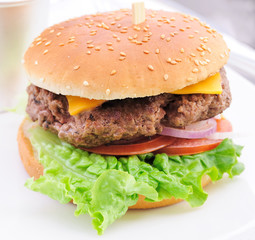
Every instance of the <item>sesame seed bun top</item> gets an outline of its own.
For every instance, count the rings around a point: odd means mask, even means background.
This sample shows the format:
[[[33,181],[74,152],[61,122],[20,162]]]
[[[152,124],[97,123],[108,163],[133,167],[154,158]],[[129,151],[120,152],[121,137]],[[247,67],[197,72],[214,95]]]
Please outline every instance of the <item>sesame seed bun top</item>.
[[[179,13],[171,12],[146,10],[146,20],[140,25],[132,25],[132,11],[126,10],[115,11],[84,16],[66,21],[48,28],[37,37],[26,52],[24,58],[24,65],[30,81],[35,85],[58,94],[79,96],[94,99],[104,99],[108,100],[149,96],[172,92],[205,79],[209,76],[215,74],[227,61],[229,54],[229,50],[221,35],[209,26],[196,18]]]

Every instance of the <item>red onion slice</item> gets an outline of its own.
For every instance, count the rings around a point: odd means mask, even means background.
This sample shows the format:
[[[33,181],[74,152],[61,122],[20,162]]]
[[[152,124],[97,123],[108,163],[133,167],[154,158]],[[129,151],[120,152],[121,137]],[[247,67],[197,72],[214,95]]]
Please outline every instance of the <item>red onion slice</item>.
[[[164,127],[162,133],[161,131],[161,135],[170,136],[181,138],[195,139],[207,137],[216,132],[217,126],[217,122],[213,118],[195,123],[188,126],[182,129],[168,127]]]

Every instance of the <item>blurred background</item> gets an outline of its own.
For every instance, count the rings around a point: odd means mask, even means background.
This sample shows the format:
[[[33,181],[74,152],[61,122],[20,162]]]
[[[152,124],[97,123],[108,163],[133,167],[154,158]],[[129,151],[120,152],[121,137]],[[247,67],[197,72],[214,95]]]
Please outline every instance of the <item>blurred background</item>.
[[[0,112],[2,107],[12,105],[18,92],[25,88],[27,81],[21,62],[25,50],[36,36],[46,27],[64,20],[74,17],[97,12],[115,10],[121,8],[130,8],[133,0],[29,0],[0,0]],[[161,9],[172,11],[179,11],[194,15],[205,21],[222,33],[231,51],[231,55],[228,65],[240,73],[247,79],[255,84],[255,0],[178,0],[144,0],[146,8]]]

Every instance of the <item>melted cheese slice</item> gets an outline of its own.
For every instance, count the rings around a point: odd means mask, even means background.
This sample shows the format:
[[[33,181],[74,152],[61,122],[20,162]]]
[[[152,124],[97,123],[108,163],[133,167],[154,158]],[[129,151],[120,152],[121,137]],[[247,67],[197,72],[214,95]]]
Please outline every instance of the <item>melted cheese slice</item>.
[[[172,92],[172,94],[200,94],[198,93],[205,94],[220,94],[222,93],[221,78],[220,73],[216,73],[216,74],[196,84],[191,85],[179,90]]]
[[[216,73],[216,74],[210,77],[205,80],[193,85],[188,86],[182,89],[172,92],[172,94],[221,94],[222,92],[221,79],[220,73]],[[75,96],[66,96],[69,104],[69,112],[71,115],[75,115],[83,111],[88,111],[93,109],[101,105],[106,101],[104,100],[98,100],[83,98]]]
[[[69,111],[70,115],[75,115],[83,111],[88,111],[93,109],[101,105],[106,101],[104,100],[98,100],[83,98],[75,96],[66,96],[69,104]]]

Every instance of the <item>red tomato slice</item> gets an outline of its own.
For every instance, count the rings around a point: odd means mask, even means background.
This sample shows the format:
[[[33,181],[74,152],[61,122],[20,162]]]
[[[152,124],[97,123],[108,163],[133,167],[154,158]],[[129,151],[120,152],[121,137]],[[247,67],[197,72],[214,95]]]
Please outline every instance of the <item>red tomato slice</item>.
[[[232,130],[232,124],[226,119],[222,118],[220,119],[215,119],[217,123],[217,130],[215,131],[220,132],[232,132],[233,128]]]
[[[176,141],[172,144],[166,147],[160,149],[155,152],[158,153],[165,153],[168,155],[190,155],[200,153],[211,150],[218,146],[222,141],[223,140],[205,139],[207,138],[201,139],[186,139],[176,138]]]
[[[83,150],[90,152],[106,155],[113,155],[122,156],[131,155],[142,154],[146,153],[153,152],[159,149],[167,146],[171,144],[175,141],[176,138],[171,137],[167,136],[157,136],[148,141],[134,144],[122,145],[105,145],[97,147],[91,148],[80,148]]]
[[[207,138],[201,139],[184,139],[167,136],[157,136],[147,141],[141,141],[137,143],[132,144],[116,145],[105,145],[97,147],[91,148],[80,148],[86,151],[106,155],[114,155],[121,156],[141,154],[152,152],[161,153],[165,153],[169,155],[188,155],[195,154],[207,151],[213,149],[219,145],[222,140],[206,139]],[[225,119],[216,119],[217,123],[217,132],[227,132],[232,131],[232,127],[230,122]]]
[[[176,141],[172,144],[156,151],[158,153],[165,153],[169,155],[190,155],[200,153],[211,150],[217,147],[222,141],[221,139],[205,139],[207,138],[201,139],[184,139],[176,138]],[[216,119],[217,123],[217,132],[231,132],[232,130],[232,126],[230,122],[226,119],[221,118],[223,119]]]

